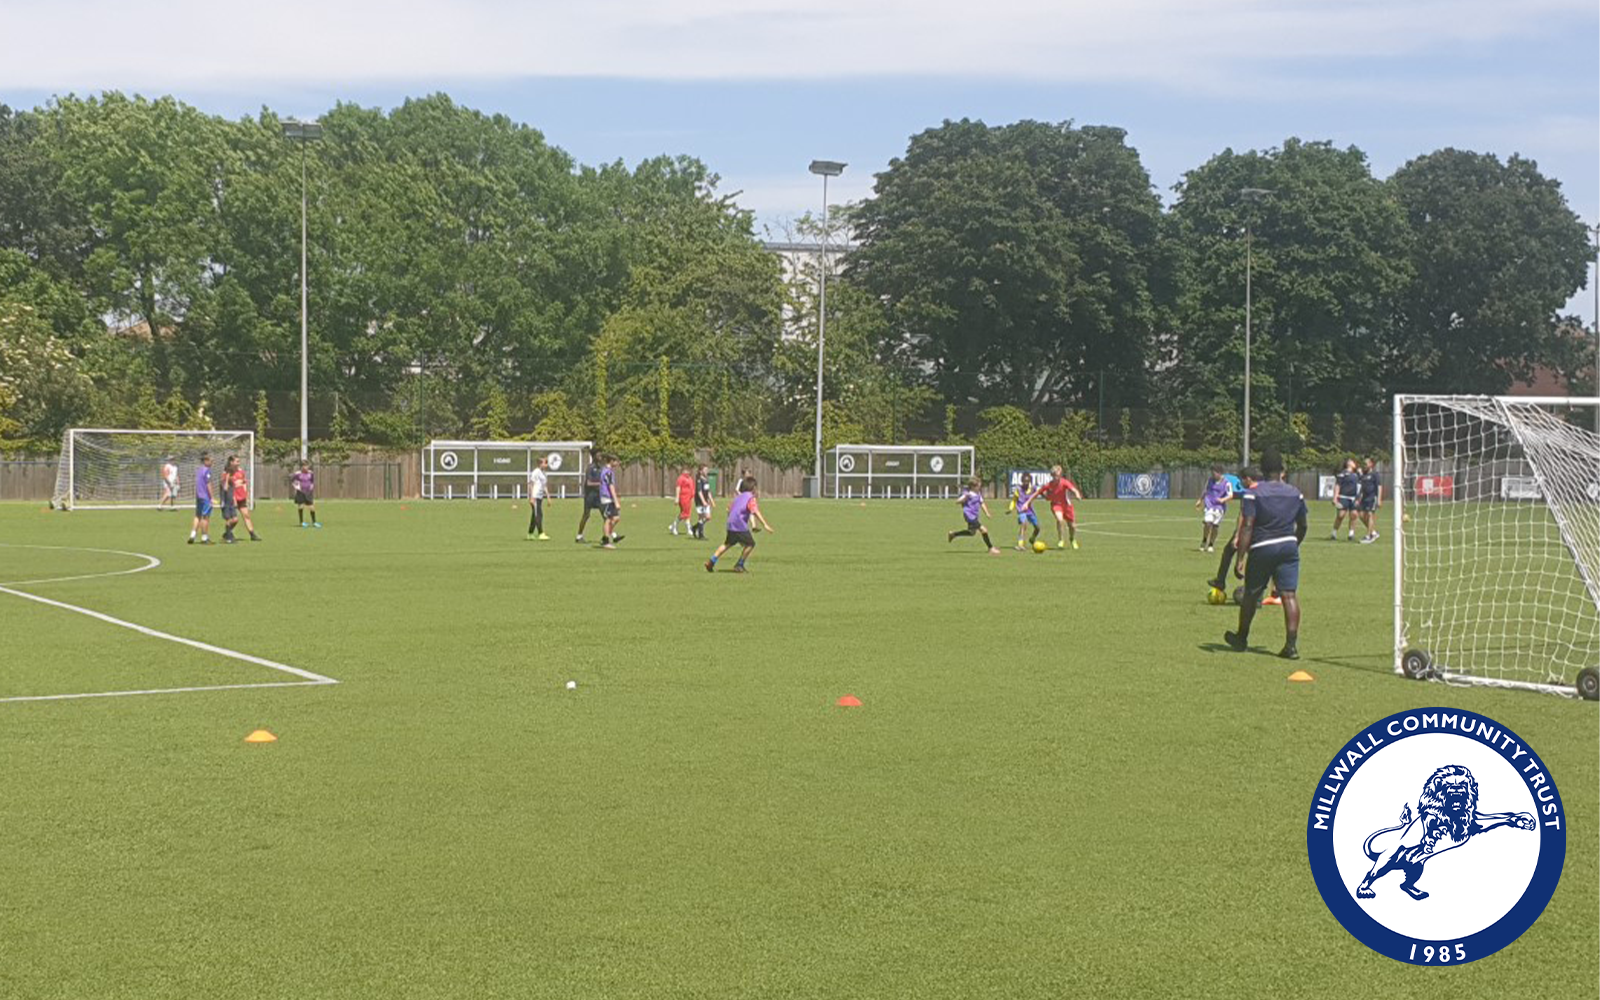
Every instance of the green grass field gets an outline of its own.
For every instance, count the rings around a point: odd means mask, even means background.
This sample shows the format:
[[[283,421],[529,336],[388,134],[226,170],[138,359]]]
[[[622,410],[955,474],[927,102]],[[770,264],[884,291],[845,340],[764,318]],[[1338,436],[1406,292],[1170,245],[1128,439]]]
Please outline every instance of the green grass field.
[[[1307,543],[1301,649],[1315,683],[1288,684],[1283,660],[1215,649],[1236,611],[1203,601],[1215,557],[1194,552],[1199,522],[1188,503],[1085,503],[1082,551],[986,556],[975,538],[946,544],[942,531],[961,524],[954,504],[774,502],[748,577],[699,568],[711,545],[669,537],[667,501],[630,503],[618,551],[573,544],[576,503],[552,504],[553,542],[525,543],[526,509],[501,503],[326,503],[324,531],[300,530],[283,502],[259,510],[262,545],[185,547],[188,514],[45,512],[34,505],[0,505],[0,543],[147,552],[162,563],[148,572],[20,586],[25,591],[338,679],[338,684],[0,704],[0,998],[82,998],[1183,997],[1593,997],[1600,970],[1597,719],[1594,705],[1534,694],[1407,683],[1390,673],[1390,546]],[[1432,704],[1465,707],[1500,719],[1539,750],[1560,786],[1572,832],[1563,879],[1544,917],[1509,949],[1461,968],[1413,968],[1371,953],[1339,926],[1316,893],[1305,854],[1305,809],[1328,758],[1363,725],[1399,709]],[[0,592],[0,697],[290,681],[298,678]],[[124,554],[0,547],[0,583],[135,569],[143,560]],[[1266,608],[1255,638],[1265,651],[1281,644],[1281,614]],[[242,742],[258,726],[279,734],[277,744]]]

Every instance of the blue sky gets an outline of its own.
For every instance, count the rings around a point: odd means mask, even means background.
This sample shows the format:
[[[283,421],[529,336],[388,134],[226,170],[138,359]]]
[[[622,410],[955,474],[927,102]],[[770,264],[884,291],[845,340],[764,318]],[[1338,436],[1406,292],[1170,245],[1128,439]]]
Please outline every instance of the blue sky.
[[[9,40],[0,40],[0,102],[31,107],[58,93],[115,89],[175,95],[206,110],[238,117],[266,105],[287,114],[314,115],[338,100],[390,107],[407,96],[442,90],[470,106],[528,122],[584,163],[684,152],[704,159],[763,221],[774,224],[820,203],[818,183],[804,168],[813,157],[850,163],[834,200],[859,199],[911,134],[948,118],[1072,120],[1125,127],[1165,198],[1184,171],[1224,148],[1263,148],[1292,135],[1359,146],[1382,177],[1415,155],[1446,146],[1531,157],[1562,183],[1573,209],[1591,224],[1600,220],[1600,14],[1590,0],[1125,0],[1121,3],[919,0],[593,0],[583,5],[501,0],[288,1],[259,8],[182,0],[132,6],[101,0],[24,0],[8,6]],[[1573,311],[1593,316],[1587,290],[1572,302]]]

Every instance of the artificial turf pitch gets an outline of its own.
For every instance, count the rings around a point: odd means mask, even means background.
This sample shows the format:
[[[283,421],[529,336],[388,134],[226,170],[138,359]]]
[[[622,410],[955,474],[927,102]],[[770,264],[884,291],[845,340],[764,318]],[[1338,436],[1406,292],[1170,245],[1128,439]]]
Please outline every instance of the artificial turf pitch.
[[[328,675],[340,684],[0,704],[0,998],[615,997],[1582,997],[1596,994],[1597,960],[1597,719],[1594,705],[1541,695],[1407,682],[1390,672],[1391,548],[1317,541],[1323,506],[1304,557],[1302,655],[1315,683],[1286,683],[1294,664],[1218,648],[1236,610],[1204,602],[1216,558],[1196,552],[1200,522],[1188,503],[1086,502],[1082,550],[985,556],[977,539],[944,540],[961,522],[954,503],[772,501],[749,576],[701,569],[712,543],[670,537],[667,501],[628,502],[618,550],[573,544],[576,503],[550,504],[550,542],[525,542],[526,509],[503,502],[326,503],[324,530],[296,529],[291,506],[270,501],[257,513],[264,543],[186,547],[187,512],[42,512],[37,505],[0,505],[0,542],[147,552],[163,562],[151,572],[19,587],[118,618]],[[1306,809],[1329,757],[1365,723],[1424,704],[1466,707],[1504,722],[1542,754],[1562,793],[1571,833],[1563,878],[1543,918],[1507,950],[1460,968],[1412,968],[1372,953],[1339,927],[1317,894],[1305,856]],[[271,670],[0,593],[0,697],[292,680]],[[132,569],[130,555],[0,547],[0,582]],[[1265,608],[1254,637],[1264,651],[1281,644],[1281,614]],[[258,726],[279,734],[276,744],[242,742]]]

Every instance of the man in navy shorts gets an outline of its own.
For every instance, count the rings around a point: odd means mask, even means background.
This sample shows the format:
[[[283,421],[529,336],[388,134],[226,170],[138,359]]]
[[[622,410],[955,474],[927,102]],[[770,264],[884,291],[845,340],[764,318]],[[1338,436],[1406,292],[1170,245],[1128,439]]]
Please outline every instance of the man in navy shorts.
[[[1298,659],[1297,643],[1300,612],[1297,593],[1301,544],[1307,532],[1308,509],[1300,491],[1284,481],[1284,463],[1277,450],[1266,450],[1261,461],[1263,480],[1242,496],[1235,573],[1245,579],[1237,632],[1225,632],[1224,640],[1233,651],[1246,651],[1252,621],[1269,584],[1274,584],[1285,612],[1286,640],[1279,655],[1286,659]]]

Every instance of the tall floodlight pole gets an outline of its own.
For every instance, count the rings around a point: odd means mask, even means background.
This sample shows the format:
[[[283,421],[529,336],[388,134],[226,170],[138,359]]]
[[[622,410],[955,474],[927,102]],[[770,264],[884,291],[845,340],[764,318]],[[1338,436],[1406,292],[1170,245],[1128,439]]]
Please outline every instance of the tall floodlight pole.
[[[300,457],[302,462],[308,459],[308,328],[307,235],[307,166],[306,143],[322,137],[322,126],[317,121],[303,122],[289,120],[282,124],[284,137],[300,144],[302,177],[300,286],[301,290],[300,424]]]
[[[814,495],[819,498],[823,495],[822,418],[827,279],[829,262],[828,255],[829,225],[828,178],[841,175],[847,163],[814,159],[809,166],[810,172],[823,178],[821,262],[819,287],[818,349],[814,449]]]
[[[1245,236],[1247,260],[1245,299],[1245,336],[1242,451],[1241,466],[1249,466],[1251,450],[1252,328],[1253,215],[1248,217],[1245,226]],[[1270,194],[1270,190],[1258,188],[1245,188],[1240,191],[1241,198],[1253,204],[1260,198]]]

